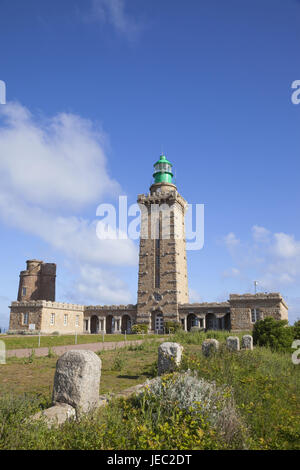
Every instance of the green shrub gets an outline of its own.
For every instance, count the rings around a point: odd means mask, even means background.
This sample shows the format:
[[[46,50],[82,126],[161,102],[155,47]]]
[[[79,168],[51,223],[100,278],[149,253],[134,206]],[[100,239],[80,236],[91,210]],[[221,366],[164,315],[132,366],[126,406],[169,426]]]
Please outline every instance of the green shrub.
[[[202,327],[198,326],[192,326],[190,330],[192,332],[203,332],[206,330]]]
[[[183,328],[181,322],[173,321],[167,321],[164,323],[165,329],[165,331],[168,333],[175,333]]]
[[[273,350],[282,351],[290,351],[291,347],[294,337],[294,331],[292,327],[287,326],[288,324],[287,320],[276,320],[272,317],[268,317],[263,320],[258,321],[254,326],[253,331],[253,338],[254,344],[261,346],[267,346]]]
[[[148,325],[140,324],[136,324],[132,326],[131,331],[134,334],[147,334],[148,332]]]
[[[36,355],[35,357],[35,351],[36,350],[32,349],[29,357],[27,358],[26,363],[33,363],[35,359]]]
[[[300,320],[299,320],[295,322],[293,326],[294,339],[300,339]]]
[[[55,353],[53,351],[51,347],[48,347],[48,352],[47,356],[48,358],[52,358],[55,357]]]
[[[121,351],[118,351],[118,352],[115,357],[114,360],[113,364],[112,369],[116,371],[121,371],[123,368],[125,364],[125,360],[124,356]]]
[[[8,330],[6,334],[9,335],[37,335],[38,333],[38,331],[34,330]]]

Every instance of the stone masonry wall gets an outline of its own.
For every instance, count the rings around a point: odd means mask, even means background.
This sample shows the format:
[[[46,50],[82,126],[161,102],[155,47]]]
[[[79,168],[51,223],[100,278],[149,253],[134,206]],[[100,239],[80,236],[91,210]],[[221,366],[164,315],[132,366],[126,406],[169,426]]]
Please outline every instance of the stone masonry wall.
[[[62,334],[73,334],[76,330],[79,334],[83,332],[83,315],[84,307],[80,305],[46,301],[26,301],[22,302],[12,302],[11,309],[9,330],[29,330],[29,324],[35,324],[35,330],[48,334],[58,331]],[[28,321],[24,323],[25,314],[28,314]]]
[[[39,260],[27,260],[27,268],[25,271],[21,271],[19,285],[17,301],[43,300],[55,301],[55,292],[56,270],[56,265],[53,263],[45,263]]]
[[[240,330],[253,329],[254,324],[251,319],[251,310],[256,308],[258,316],[258,320],[261,320],[267,317],[272,317],[277,320],[288,319],[288,308],[282,297],[279,293],[266,293],[268,294],[259,293],[257,294],[245,294],[241,295],[233,294],[230,295],[230,303],[231,325],[232,330]]]

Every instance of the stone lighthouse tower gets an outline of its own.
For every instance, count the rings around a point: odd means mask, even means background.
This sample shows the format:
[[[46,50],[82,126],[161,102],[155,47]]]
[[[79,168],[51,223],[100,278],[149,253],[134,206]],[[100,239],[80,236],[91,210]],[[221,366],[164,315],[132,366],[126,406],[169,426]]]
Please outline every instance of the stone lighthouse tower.
[[[154,164],[154,181],[147,195],[143,194],[138,196],[138,201],[141,211],[141,226],[138,285],[137,322],[147,324],[151,330],[163,331],[165,321],[179,321],[178,304],[188,303],[188,287],[184,215],[187,208],[187,203],[179,193],[173,181],[172,164],[167,160],[165,155],[161,155],[159,160]]]

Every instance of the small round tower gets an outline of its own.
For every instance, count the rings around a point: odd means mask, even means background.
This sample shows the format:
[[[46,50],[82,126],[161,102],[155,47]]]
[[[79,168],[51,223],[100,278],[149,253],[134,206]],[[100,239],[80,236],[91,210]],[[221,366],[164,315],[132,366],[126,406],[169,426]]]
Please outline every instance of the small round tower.
[[[27,269],[20,272],[20,279],[18,293],[18,301],[45,300],[55,301],[55,289],[56,269],[56,265],[52,263],[45,263],[40,260],[32,259],[34,260],[27,260]]]

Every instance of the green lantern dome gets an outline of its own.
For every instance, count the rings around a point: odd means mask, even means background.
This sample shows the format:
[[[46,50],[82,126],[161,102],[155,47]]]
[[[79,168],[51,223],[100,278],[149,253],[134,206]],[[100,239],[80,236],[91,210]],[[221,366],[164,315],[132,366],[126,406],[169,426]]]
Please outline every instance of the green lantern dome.
[[[172,172],[172,164],[167,160],[165,155],[161,154],[160,158],[154,165],[154,173],[153,175],[154,179],[154,183],[170,183],[172,184],[173,173]]]

